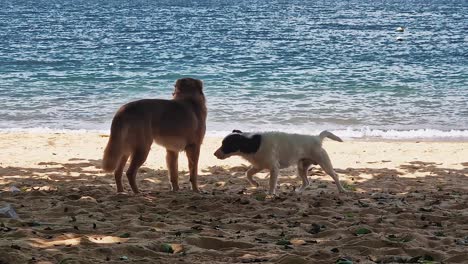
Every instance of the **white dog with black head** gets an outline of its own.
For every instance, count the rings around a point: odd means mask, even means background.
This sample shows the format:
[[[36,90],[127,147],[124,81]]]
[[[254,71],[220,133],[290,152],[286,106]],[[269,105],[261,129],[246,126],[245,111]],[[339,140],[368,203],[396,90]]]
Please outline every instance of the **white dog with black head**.
[[[309,181],[307,177],[307,171],[312,164],[318,164],[326,173],[332,177],[337,187],[339,192],[346,192],[341,184],[338,177],[333,168],[329,157],[326,151],[322,147],[322,141],[326,137],[336,141],[343,142],[340,138],[330,132],[326,131],[321,132],[318,136],[314,136],[279,132],[249,133],[244,133],[239,130],[235,130],[223,139],[221,147],[218,148],[214,154],[218,159],[225,159],[232,156],[239,156],[245,159],[251,163],[252,167],[246,172],[246,176],[250,184],[254,186],[259,186],[258,182],[253,179],[253,175],[264,169],[270,170],[269,189],[269,194],[275,195],[279,170],[293,165],[297,165],[298,175],[302,180],[302,186],[295,191],[302,192],[309,185]]]

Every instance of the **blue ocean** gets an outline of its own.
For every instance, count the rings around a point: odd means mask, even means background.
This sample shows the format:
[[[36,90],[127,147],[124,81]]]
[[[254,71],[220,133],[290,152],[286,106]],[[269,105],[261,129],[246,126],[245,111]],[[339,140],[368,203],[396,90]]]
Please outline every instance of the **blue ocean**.
[[[132,0],[0,0],[0,131],[25,130],[46,131],[91,130],[108,131],[113,115],[120,105],[133,100],[145,98],[170,98],[175,80],[186,76],[203,79],[208,103],[208,134],[222,134],[233,129],[251,130],[277,130],[312,134],[325,129],[340,132],[343,137],[418,138],[468,138],[468,2],[460,0],[399,0],[390,1],[372,0],[286,1],[252,0],[185,1],[179,0],[154,1]]]

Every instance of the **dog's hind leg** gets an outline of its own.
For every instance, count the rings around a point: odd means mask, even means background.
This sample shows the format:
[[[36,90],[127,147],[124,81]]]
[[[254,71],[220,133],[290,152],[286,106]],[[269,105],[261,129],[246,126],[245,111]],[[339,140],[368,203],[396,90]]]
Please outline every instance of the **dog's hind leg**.
[[[275,167],[270,169],[269,189],[269,194],[274,195],[276,194],[277,183],[279,171],[279,169]]]
[[[340,193],[341,192],[346,192],[346,191],[341,184],[338,176],[334,170],[331,163],[330,159],[327,153],[323,148],[321,154],[321,159],[319,162],[319,164],[324,171],[332,177]]]
[[[253,179],[253,175],[261,171],[262,170],[254,167],[250,167],[246,172],[246,174],[245,174],[247,179],[252,186],[259,187],[259,183]]]
[[[298,175],[302,180],[302,185],[300,188],[296,189],[296,192],[300,192],[304,191],[307,186],[309,186],[309,181],[307,177],[307,173],[308,169],[313,162],[311,160],[305,159],[300,159],[297,165]]]
[[[178,179],[178,155],[179,153],[174,151],[166,150],[166,164],[167,166],[169,179],[171,183],[171,190],[173,191],[177,191],[179,190]]]
[[[138,186],[137,188],[136,181],[136,177],[138,169],[142,166],[144,162],[145,162],[149,152],[150,148],[144,148],[136,150],[132,153],[131,162],[129,167],[126,173],[130,186],[132,190],[135,194],[139,193]]]
[[[189,145],[185,149],[189,167],[190,179],[191,184],[193,192],[199,192],[198,183],[197,184],[198,168],[198,163],[200,151],[200,146],[198,145]]]
[[[123,155],[125,156],[122,156],[119,162],[115,171],[114,172],[115,181],[116,181],[117,192],[124,192],[122,181],[123,170],[125,166],[128,159],[128,155]]]

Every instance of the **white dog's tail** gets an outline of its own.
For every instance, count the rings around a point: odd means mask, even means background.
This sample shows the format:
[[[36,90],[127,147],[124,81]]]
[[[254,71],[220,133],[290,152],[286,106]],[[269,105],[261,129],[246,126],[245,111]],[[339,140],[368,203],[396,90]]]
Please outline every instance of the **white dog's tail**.
[[[343,140],[337,136],[332,133],[328,131],[322,131],[319,135],[321,142],[326,137],[336,141],[343,142]]]

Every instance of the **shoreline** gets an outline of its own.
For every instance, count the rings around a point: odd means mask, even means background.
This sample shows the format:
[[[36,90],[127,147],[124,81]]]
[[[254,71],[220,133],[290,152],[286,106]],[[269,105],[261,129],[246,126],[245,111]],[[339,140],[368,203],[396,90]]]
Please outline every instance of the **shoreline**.
[[[461,130],[456,132],[462,133],[466,132],[467,136],[435,136],[431,137],[427,136],[421,137],[413,136],[415,137],[403,137],[399,138],[395,137],[365,136],[357,136],[341,135],[344,130],[329,130],[341,137],[344,141],[361,142],[417,142],[415,143],[424,142],[459,142],[463,143],[468,141],[468,130]],[[91,135],[96,134],[104,136],[109,136],[110,132],[109,130],[89,130],[81,129],[77,130],[73,129],[59,129],[37,128],[33,128],[31,129],[0,129],[0,136],[5,135],[10,135],[15,134],[20,135],[24,134],[33,135],[45,135],[52,134],[75,135],[86,134]],[[226,135],[230,133],[229,131],[222,132],[220,131],[207,131],[205,137],[206,138],[214,138],[221,139]],[[314,133],[305,133],[311,135],[319,134],[320,132]],[[451,133],[453,130],[447,131],[440,131],[446,133]],[[295,133],[295,132],[280,131],[278,132]],[[403,130],[399,132],[409,132],[404,130]]]

